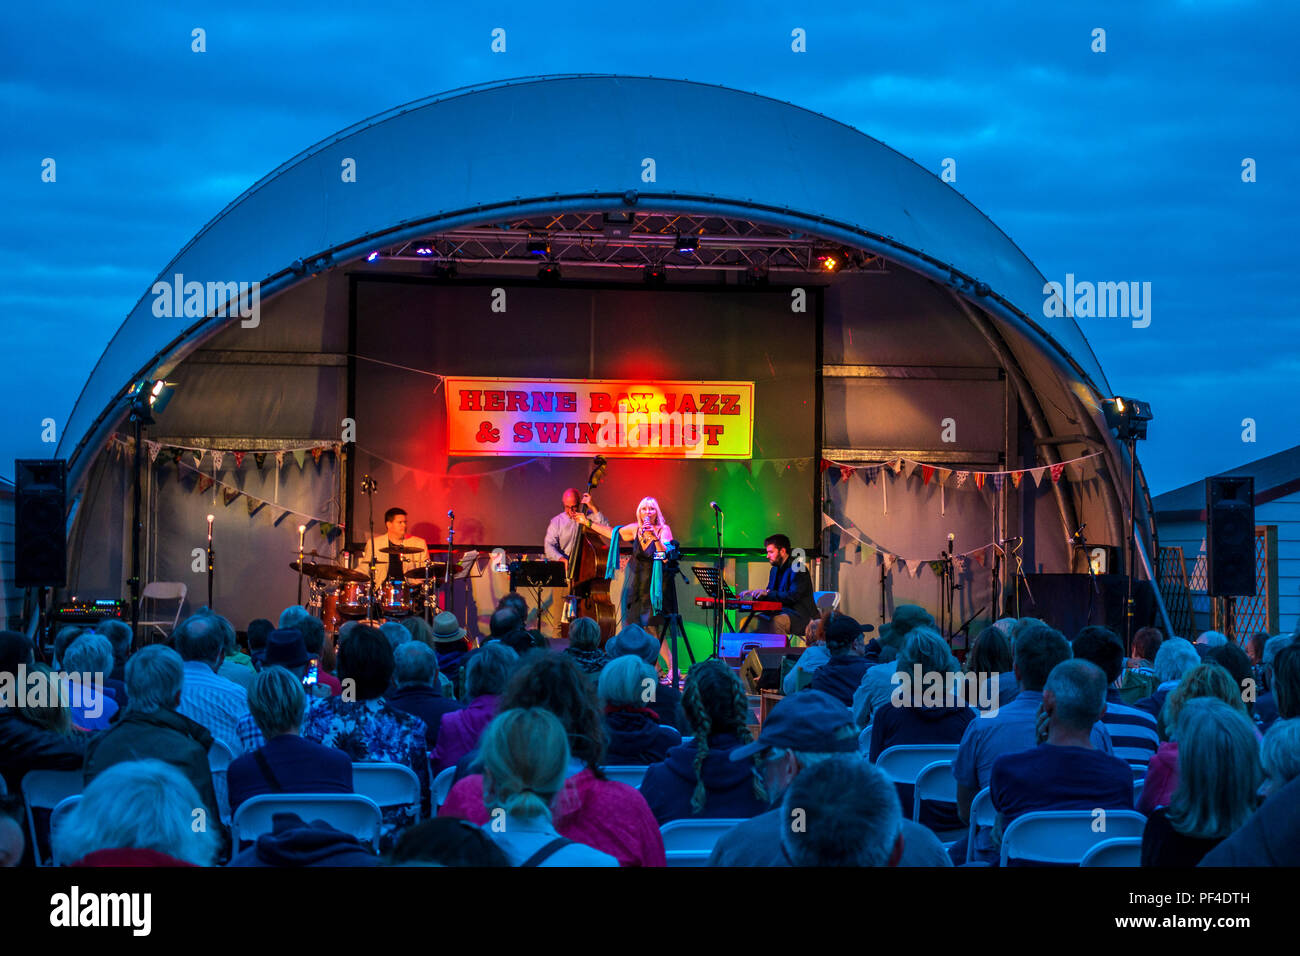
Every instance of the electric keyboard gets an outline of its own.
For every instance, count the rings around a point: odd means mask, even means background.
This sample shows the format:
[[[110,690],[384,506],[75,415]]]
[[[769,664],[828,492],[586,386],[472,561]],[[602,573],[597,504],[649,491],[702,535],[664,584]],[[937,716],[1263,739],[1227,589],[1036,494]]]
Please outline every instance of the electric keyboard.
[[[753,600],[734,598],[728,598],[725,603],[725,609],[756,613],[779,612],[783,606],[780,601],[762,600]],[[696,597],[695,602],[696,606],[705,609],[714,609],[717,600],[712,597]]]

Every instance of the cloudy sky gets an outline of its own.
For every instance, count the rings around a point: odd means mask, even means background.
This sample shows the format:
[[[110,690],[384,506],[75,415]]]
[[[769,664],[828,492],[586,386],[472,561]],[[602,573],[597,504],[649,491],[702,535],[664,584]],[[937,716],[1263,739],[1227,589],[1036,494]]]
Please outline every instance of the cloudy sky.
[[[929,2],[924,4],[580,3],[462,5],[371,2],[364,5],[230,4],[6,4],[0,15],[0,96],[6,128],[0,151],[3,343],[0,356],[0,474],[12,477],[14,457],[44,457],[41,420],[65,421],[87,376],[114,331],[171,257],[232,199],[281,162],[361,118],[421,97],[476,82],[545,73],[619,72],[717,83],[786,100],[853,125],[937,171],[944,156],[958,159],[958,188],[1019,244],[1047,277],[1152,282],[1152,323],[1142,330],[1116,318],[1079,320],[1116,392],[1150,400],[1157,416],[1141,455],[1155,493],[1299,443],[1300,307],[1292,265],[1300,207],[1300,72],[1294,67],[1300,5],[1281,2]],[[192,28],[207,30],[207,54],[190,52]],[[490,32],[507,29],[507,53],[490,52]],[[41,182],[41,161],[57,160],[57,183]],[[790,33],[806,30],[807,53],[791,53]],[[1242,183],[1242,160],[1255,159],[1258,182]],[[1095,28],[1106,30],[1106,53],[1090,50]],[[1255,444],[1243,443],[1243,418],[1255,420]]]

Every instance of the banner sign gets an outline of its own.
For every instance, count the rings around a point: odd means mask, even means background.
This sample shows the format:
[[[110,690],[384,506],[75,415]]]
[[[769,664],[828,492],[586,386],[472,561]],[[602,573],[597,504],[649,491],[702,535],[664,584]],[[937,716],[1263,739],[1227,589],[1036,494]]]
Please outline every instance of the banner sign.
[[[497,378],[446,376],[445,381],[450,456],[528,456],[654,458],[746,459],[752,457],[754,382],[652,382],[625,380],[520,380]]]

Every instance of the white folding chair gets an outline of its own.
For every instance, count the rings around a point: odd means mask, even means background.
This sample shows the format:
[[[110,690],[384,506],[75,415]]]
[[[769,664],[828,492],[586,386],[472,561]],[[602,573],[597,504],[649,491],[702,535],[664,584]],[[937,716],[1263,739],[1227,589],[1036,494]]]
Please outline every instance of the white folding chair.
[[[681,819],[668,822],[660,828],[664,844],[668,867],[697,867],[705,865],[717,841],[722,835],[741,823],[744,819]]]
[[[454,765],[439,772],[433,780],[431,788],[431,801],[434,814],[444,804],[453,785],[456,769]]]
[[[414,806],[418,817],[421,798],[419,778],[408,766],[391,762],[353,762],[353,792],[368,797],[381,807]]]
[[[870,744],[872,724],[868,723],[862,730],[859,735],[858,742],[858,748],[860,755],[864,758],[868,758],[870,751]]]
[[[975,797],[972,801],[970,811],[966,863],[974,863],[975,846],[978,827],[992,827],[996,822],[996,812],[993,807],[991,800],[990,788],[984,787]]]
[[[1141,855],[1142,837],[1123,837],[1103,840],[1087,851],[1079,863],[1080,867],[1139,867],[1141,863]]]
[[[955,804],[957,799],[956,782],[952,772],[952,760],[946,759],[927,764],[917,775],[914,782],[914,794],[911,820],[919,821],[922,800],[929,800]]]
[[[836,591],[814,591],[814,603],[820,615],[837,609],[840,602],[840,594]]]
[[[49,828],[52,865],[56,867],[65,866],[71,861],[62,858],[56,839],[58,830],[68,814],[78,805],[82,798],[81,793],[66,797],[60,801],[54,808],[51,814]]]
[[[1068,810],[1064,811],[1037,811],[1024,814],[1012,821],[1002,835],[1001,864],[1004,868],[1011,859],[1060,864],[1079,864],[1089,849],[1105,840],[1126,837],[1141,837],[1146,821],[1146,817],[1134,810]],[[1098,822],[1102,822],[1102,830],[1095,829]],[[1099,812],[1104,813],[1104,818],[1095,816]]]
[[[187,584],[180,582],[156,582],[146,584],[141,594],[142,601],[153,601],[157,602],[176,601],[175,611],[171,618],[159,617],[139,621],[139,627],[152,628],[165,638],[170,635],[178,623],[188,592]],[[155,607],[155,614],[162,610]]]
[[[1134,807],[1136,808],[1141,799],[1145,782],[1145,777],[1135,780],[1133,787],[1134,793]]]
[[[368,797],[357,794],[265,794],[252,797],[243,802],[235,812],[231,826],[233,847],[237,853],[242,842],[253,841],[259,836],[273,831],[273,815],[277,813],[293,813],[306,822],[321,820],[338,830],[350,834],[377,849],[383,813],[378,805]]]
[[[634,788],[639,788],[647,768],[645,765],[611,765],[602,767],[603,772],[609,780],[626,784]]]
[[[32,770],[23,776],[20,787],[26,809],[30,838],[32,842],[33,856],[37,866],[49,866],[50,862],[41,849],[42,842],[39,838],[34,809],[53,810],[65,798],[82,793],[84,786],[84,778],[82,770]]]
[[[208,752],[208,761],[218,805],[218,809],[221,821],[228,825],[231,817],[228,790],[228,767],[234,759],[234,754],[230,747],[221,740],[214,738]]]
[[[880,754],[876,761],[876,767],[895,783],[914,784],[918,775],[926,766],[937,761],[954,759],[959,748],[959,744],[909,744],[889,747]]]

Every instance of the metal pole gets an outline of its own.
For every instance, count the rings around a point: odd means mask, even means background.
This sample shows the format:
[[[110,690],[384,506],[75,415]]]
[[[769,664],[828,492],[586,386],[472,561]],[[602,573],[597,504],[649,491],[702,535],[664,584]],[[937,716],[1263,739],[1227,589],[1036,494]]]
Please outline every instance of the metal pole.
[[[133,646],[136,639],[139,621],[140,590],[141,506],[142,461],[142,442],[143,424],[137,409],[132,409],[134,425],[133,499],[132,544],[132,572],[128,582],[131,600],[131,621]]]
[[[210,513],[207,517],[207,546],[206,553],[207,575],[207,605],[209,610],[213,610],[214,568],[213,531],[214,515]],[[299,598],[301,604],[301,573],[300,571]],[[301,566],[301,553],[300,555],[300,568]]]
[[[1134,601],[1133,586],[1134,582],[1135,546],[1137,531],[1136,518],[1136,439],[1130,432],[1127,444],[1130,458],[1129,536],[1126,566],[1127,589],[1125,646],[1127,655],[1131,657],[1132,649],[1134,609]],[[1085,561],[1089,557],[1085,553]]]

